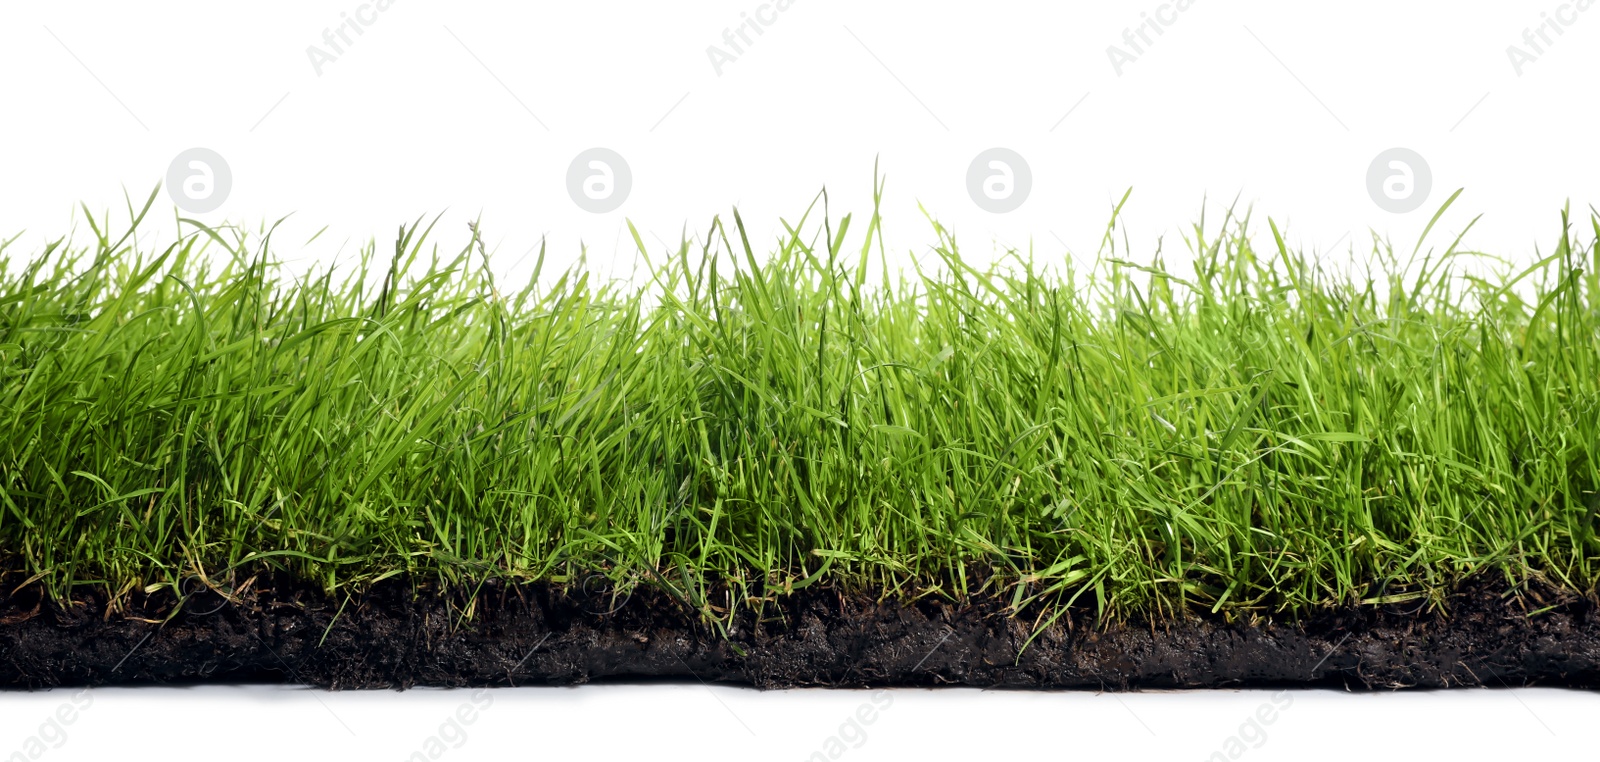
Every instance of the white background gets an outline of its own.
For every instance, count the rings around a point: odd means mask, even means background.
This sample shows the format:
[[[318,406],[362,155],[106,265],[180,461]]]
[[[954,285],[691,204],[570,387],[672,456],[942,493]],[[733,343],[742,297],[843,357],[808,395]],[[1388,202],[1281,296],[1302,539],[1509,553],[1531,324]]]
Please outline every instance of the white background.
[[[1593,721],[1600,695],[1543,689],[1353,694],[1330,690],[1110,694],[899,689],[882,696],[870,691],[760,691],[692,684],[493,689],[485,697],[473,691],[325,692],[287,687],[102,688],[73,704],[74,690],[0,696],[0,755],[18,751],[63,704],[89,707],[45,737],[63,740],[40,755],[41,760],[404,760],[440,737],[440,760],[658,760],[803,762],[820,750],[848,762],[883,760],[1201,760],[1232,750],[1247,761],[1593,759]],[[446,727],[464,703],[474,708],[473,722]],[[860,720],[862,705],[873,707],[871,724]]]
[[[1593,72],[1600,70],[1600,10],[1590,8],[1518,73],[1506,55],[1557,3],[1347,2],[1336,6],[1198,0],[1118,74],[1106,52],[1161,3],[873,2],[798,0],[718,74],[706,53],[761,2],[439,3],[398,0],[318,74],[306,52],[360,5],[351,3],[161,3],[6,4],[0,11],[1,236],[27,230],[19,251],[67,231],[80,201],[99,214],[149,194],[179,151],[200,145],[219,152],[231,166],[234,187],[224,206],[200,220],[256,224],[294,213],[277,253],[287,259],[324,259],[375,236],[386,245],[399,222],[447,211],[439,239],[455,247],[467,238],[464,222],[482,215],[500,267],[513,274],[530,246],[548,235],[552,271],[589,245],[591,266],[625,276],[635,261],[622,221],[631,218],[654,247],[739,206],[757,245],[797,217],[825,185],[837,213],[868,210],[874,159],[887,177],[886,227],[893,254],[925,252],[933,234],[917,205],[956,230],[970,259],[988,259],[998,247],[1033,248],[1037,257],[1093,257],[1114,201],[1133,189],[1126,218],[1138,258],[1166,234],[1170,253],[1209,197],[1212,224],[1234,197],[1285,227],[1292,245],[1364,255],[1375,231],[1408,252],[1433,211],[1456,188],[1467,189],[1440,231],[1453,236],[1477,213],[1486,215],[1468,242],[1510,260],[1526,260],[1558,235],[1558,210],[1569,200],[1580,212],[1600,198],[1600,145],[1593,139]],[[977,153],[994,145],[1016,150],[1031,165],[1035,187],[1021,209],[1003,216],[982,212],[967,195],[964,172]],[[617,212],[583,213],[566,194],[567,163],[591,145],[609,147],[627,158],[635,178],[632,193]],[[1418,151],[1433,169],[1432,195],[1415,213],[1390,215],[1369,199],[1364,174],[1377,153],[1397,145]],[[330,231],[308,249],[298,245],[326,225]]]
[[[868,213],[874,160],[887,177],[886,238],[897,264],[925,253],[934,236],[918,205],[957,233],[967,257],[981,262],[1012,246],[1043,260],[1093,257],[1115,200],[1134,190],[1124,218],[1138,259],[1148,259],[1162,236],[1170,259],[1204,206],[1214,222],[1233,198],[1286,228],[1289,241],[1332,260],[1362,261],[1376,234],[1407,253],[1431,215],[1456,187],[1466,189],[1437,234],[1451,237],[1481,212],[1468,245],[1523,264],[1553,244],[1563,203],[1584,217],[1600,197],[1593,77],[1600,68],[1600,10],[1549,3],[1346,2],[1339,5],[1198,0],[1136,54],[1123,37],[1161,2],[864,2],[797,0],[717,72],[706,52],[761,2],[445,3],[397,0],[317,72],[306,52],[361,4],[350,2],[0,3],[0,240],[19,236],[5,256],[25,260],[44,242],[72,231],[87,240],[78,205],[124,219],[125,194],[142,201],[181,150],[204,146],[224,156],[234,179],[225,204],[198,220],[254,226],[292,213],[274,253],[297,263],[329,262],[377,236],[382,251],[399,223],[443,211],[438,239],[454,248],[466,240],[465,222],[481,216],[498,271],[526,275],[530,246],[549,240],[548,273],[588,252],[589,267],[625,278],[638,264],[623,221],[632,220],[656,247],[738,206],[758,246],[828,187],[834,213]],[[600,758],[805,759],[871,694],[844,692],[759,693],[693,685],[500,691],[452,759],[591,755]],[[51,759],[99,759],[139,752],[271,759],[305,747],[313,758],[405,758],[468,694],[427,691],[329,695],[283,688],[100,690]],[[850,759],[976,756],[1031,745],[1053,757],[1206,758],[1271,694],[1231,693],[1112,695],[900,691]],[[1476,759],[1589,748],[1581,735],[1597,697],[1562,691],[1489,691],[1365,696],[1318,691],[1299,693],[1250,759],[1343,758],[1377,748]],[[633,191],[614,213],[589,214],[568,197],[565,175],[574,155],[596,145],[616,150],[632,167]],[[978,152],[998,145],[1020,153],[1033,171],[1032,193],[1014,213],[988,214],[967,195],[966,170]],[[1377,153],[1395,146],[1416,150],[1431,167],[1433,191],[1416,212],[1390,214],[1369,197],[1365,174]],[[0,694],[0,756],[15,752],[70,693]],[[142,245],[152,247],[179,231],[165,191]],[[1573,23],[1535,52],[1523,35],[1560,10]],[[1113,44],[1135,56],[1117,71],[1106,52]],[[1518,72],[1507,53],[1514,44],[1530,55]]]

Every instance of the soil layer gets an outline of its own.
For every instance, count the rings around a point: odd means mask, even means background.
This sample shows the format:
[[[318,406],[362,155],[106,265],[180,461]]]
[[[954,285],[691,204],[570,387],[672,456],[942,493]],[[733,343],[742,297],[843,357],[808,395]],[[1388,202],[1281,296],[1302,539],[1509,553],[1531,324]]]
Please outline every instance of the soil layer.
[[[959,685],[1001,688],[1147,689],[1332,684],[1358,689],[1522,685],[1600,686],[1600,613],[1590,599],[1556,592],[1476,582],[1459,588],[1442,613],[1369,606],[1326,612],[1299,621],[1239,623],[1201,614],[1162,623],[1097,624],[1090,611],[1064,616],[1027,645],[1033,617],[1007,617],[997,600],[881,602],[870,596],[821,589],[793,593],[758,618],[748,615],[725,634],[706,626],[669,595],[643,590],[625,600],[545,585],[487,582],[472,596],[392,579],[354,597],[332,596],[286,578],[257,577],[227,598],[196,583],[181,609],[173,593],[137,594],[113,606],[104,595],[85,591],[65,606],[44,599],[37,586],[0,589],[0,686],[20,688],[162,682],[295,682],[340,689],[583,683],[596,680],[664,678],[750,684],[758,687]]]

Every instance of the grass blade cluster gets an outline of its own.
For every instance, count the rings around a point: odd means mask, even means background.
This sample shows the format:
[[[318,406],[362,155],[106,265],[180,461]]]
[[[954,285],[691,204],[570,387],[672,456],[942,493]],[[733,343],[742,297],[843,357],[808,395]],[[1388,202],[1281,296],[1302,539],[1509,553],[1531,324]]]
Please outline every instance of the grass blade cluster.
[[[1537,267],[1494,279],[1466,276],[1455,249],[1361,279],[1327,271],[1273,239],[1258,250],[1247,218],[1192,229],[1186,274],[1125,262],[1110,248],[1090,273],[1015,256],[982,270],[965,263],[953,238],[936,226],[938,265],[906,276],[873,276],[877,214],[855,238],[848,219],[795,224],[770,254],[757,255],[738,224],[713,223],[702,244],[651,253],[648,286],[599,284],[582,268],[511,290],[496,282],[475,239],[442,257],[421,225],[403,228],[393,250],[307,279],[286,278],[261,240],[202,230],[157,255],[96,229],[92,246],[58,243],[0,271],[0,560],[63,596],[73,584],[121,591],[271,566],[339,588],[406,572],[465,583],[491,576],[563,581],[598,571],[619,585],[660,585],[712,617],[819,581],[899,595],[1002,595],[1019,610],[1050,612],[1073,600],[1107,614],[1168,616],[1195,609],[1297,614],[1322,605],[1436,600],[1467,574],[1537,577],[1580,592],[1594,585],[1600,493],[1600,248],[1580,244],[1569,227]]]

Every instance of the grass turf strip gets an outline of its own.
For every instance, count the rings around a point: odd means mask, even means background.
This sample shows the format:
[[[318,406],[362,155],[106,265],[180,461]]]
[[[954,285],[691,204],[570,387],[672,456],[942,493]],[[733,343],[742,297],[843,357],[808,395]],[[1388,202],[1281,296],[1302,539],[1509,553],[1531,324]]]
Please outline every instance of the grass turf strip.
[[[565,583],[602,573],[617,587],[658,586],[713,620],[817,581],[890,595],[996,595],[1043,621],[1076,602],[1109,617],[1170,617],[1189,610],[1298,615],[1324,605],[1439,603],[1462,579],[1480,572],[1588,592],[1595,582],[1600,479],[1600,246],[1581,244],[1565,213],[1559,242],[1531,268],[1488,279],[1464,275],[1459,243],[1401,260],[1375,241],[1384,272],[1364,279],[1333,273],[1286,247],[1275,226],[1261,249],[1246,215],[1188,231],[1192,275],[1123,261],[1114,221],[1092,272],[1015,256],[982,271],[965,263],[952,236],[934,224],[940,267],[871,280],[880,222],[818,221],[813,208],[767,256],[757,256],[738,223],[713,222],[701,245],[646,253],[652,276],[643,288],[598,283],[580,268],[512,290],[494,280],[477,234],[443,257],[421,224],[402,229],[390,259],[369,247],[357,267],[298,280],[282,277],[265,240],[198,228],[165,252],[140,254],[130,242],[150,203],[122,236],[97,223],[90,247],[58,242],[0,272],[0,563],[64,597],[73,585],[155,590],[199,576],[220,585],[243,569],[282,568],[335,591],[406,573],[469,586],[495,576]]]

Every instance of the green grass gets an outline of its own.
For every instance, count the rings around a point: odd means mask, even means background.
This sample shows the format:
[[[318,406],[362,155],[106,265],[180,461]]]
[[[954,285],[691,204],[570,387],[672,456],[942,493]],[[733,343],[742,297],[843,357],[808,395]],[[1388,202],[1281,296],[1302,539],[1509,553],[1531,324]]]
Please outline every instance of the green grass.
[[[403,573],[467,584],[493,575],[561,582],[600,571],[621,585],[661,585],[713,618],[818,581],[893,595],[997,595],[1042,617],[1073,600],[1111,617],[1199,610],[1294,615],[1325,605],[1437,600],[1477,572],[1589,591],[1596,579],[1600,470],[1600,246],[1581,244],[1568,221],[1534,268],[1472,278],[1456,245],[1401,258],[1375,239],[1376,276],[1339,275],[1286,248],[1276,230],[1230,214],[1216,230],[1192,226],[1185,276],[1123,262],[1114,223],[1092,271],[1014,254],[983,271],[967,265],[947,231],[931,227],[939,267],[899,275],[886,271],[879,221],[822,220],[811,210],[770,253],[756,254],[741,224],[712,223],[700,246],[646,252],[653,276],[643,288],[598,283],[580,268],[512,288],[493,279],[475,233],[441,257],[420,224],[403,229],[391,255],[368,248],[358,265],[295,281],[273,263],[265,237],[198,229],[167,251],[143,253],[99,222],[87,247],[60,242],[0,269],[0,564],[64,596],[74,584],[103,585],[114,593],[274,567],[337,589]]]

